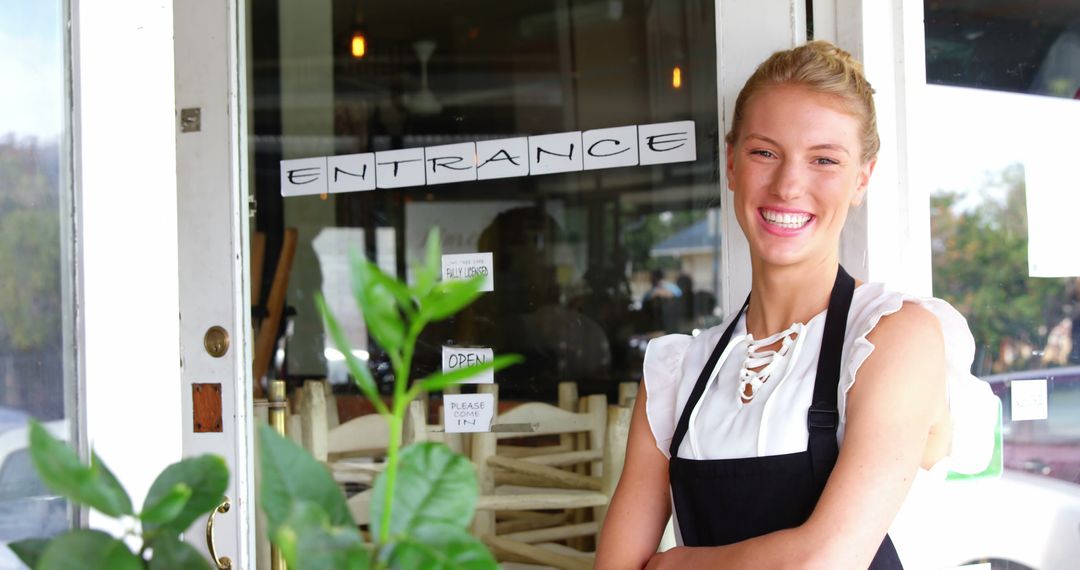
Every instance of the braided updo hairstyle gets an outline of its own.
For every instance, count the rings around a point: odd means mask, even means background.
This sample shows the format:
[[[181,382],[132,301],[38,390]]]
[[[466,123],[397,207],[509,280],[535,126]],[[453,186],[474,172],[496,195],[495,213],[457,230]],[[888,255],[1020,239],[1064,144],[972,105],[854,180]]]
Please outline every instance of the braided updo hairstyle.
[[[729,146],[737,140],[747,102],[757,91],[771,86],[788,85],[804,86],[812,91],[836,96],[842,101],[846,110],[859,119],[861,130],[860,136],[862,148],[861,160],[865,163],[875,158],[880,146],[872,88],[863,73],[863,66],[847,52],[827,41],[815,40],[798,47],[775,53],[759,66],[743,87],[736,100],[731,129],[724,139]]]

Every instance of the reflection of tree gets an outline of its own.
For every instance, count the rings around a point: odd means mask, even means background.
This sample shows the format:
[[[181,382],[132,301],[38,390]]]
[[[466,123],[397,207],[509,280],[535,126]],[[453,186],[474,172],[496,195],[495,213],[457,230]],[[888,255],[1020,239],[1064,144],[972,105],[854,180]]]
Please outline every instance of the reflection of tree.
[[[976,374],[1042,366],[1038,358],[1032,359],[1032,348],[1040,349],[1045,341],[1048,325],[1061,320],[1066,286],[1061,280],[1028,278],[1026,200],[1023,166],[1013,165],[1002,171],[983,188],[985,200],[972,209],[960,209],[961,194],[948,192],[931,197],[931,219],[933,243],[933,286],[935,294],[950,302],[967,318],[979,350],[974,365]],[[991,187],[1005,188],[1004,200],[991,198],[984,190]]]
[[[60,298],[60,241],[57,185],[58,171],[58,148],[55,143],[42,145],[33,140],[19,142],[10,136],[0,140],[0,270],[0,349],[6,344],[19,351],[39,350],[49,346],[59,338],[61,313]]]

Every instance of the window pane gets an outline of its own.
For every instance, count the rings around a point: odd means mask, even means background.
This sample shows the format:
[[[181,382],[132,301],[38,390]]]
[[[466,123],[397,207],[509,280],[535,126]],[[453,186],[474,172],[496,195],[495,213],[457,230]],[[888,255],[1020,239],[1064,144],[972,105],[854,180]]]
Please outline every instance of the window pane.
[[[926,129],[948,125],[947,131],[926,139],[926,147],[918,149],[923,171],[932,185],[931,212],[934,295],[949,301],[966,317],[977,346],[972,372],[988,381],[1003,402],[1005,474],[997,481],[949,481],[951,497],[966,506],[948,511],[954,528],[967,528],[962,543],[971,560],[982,558],[1008,560],[1036,568],[1071,568],[1080,548],[1074,536],[1080,520],[1080,323],[1080,256],[1076,251],[1073,197],[1080,191],[1075,174],[1075,134],[1080,127],[1080,102],[982,90],[930,86],[923,111]]]
[[[1066,0],[1028,0],[1021,2],[1005,0],[971,0],[963,2],[924,1],[926,33],[927,78],[930,83],[1080,99],[1080,4]]]
[[[0,5],[0,69],[4,69],[4,89],[0,90],[0,522],[0,568],[22,567],[4,544],[25,538],[54,535],[70,525],[66,502],[47,491],[38,480],[26,453],[26,421],[33,416],[42,421],[57,437],[70,437],[67,419],[73,376],[71,271],[70,250],[71,215],[70,152],[67,118],[69,113],[66,47],[67,5],[61,1],[18,0]]]
[[[270,286],[284,227],[298,229],[298,246],[289,284],[290,316],[274,374],[346,382],[342,356],[328,343],[311,297],[321,290],[332,308],[344,317],[357,353],[369,359],[378,380],[389,380],[389,365],[353,307],[346,261],[350,250],[362,251],[387,272],[409,279],[430,228],[440,227],[444,254],[492,253],[494,288],[460,316],[434,325],[422,337],[413,374],[423,376],[441,367],[443,346],[491,347],[495,353],[523,353],[527,363],[499,374],[501,396],[512,399],[554,400],[558,381],[576,381],[582,394],[615,391],[620,382],[638,382],[646,340],[665,332],[688,332],[714,324],[720,283],[715,15],[712,1],[389,2],[303,4],[252,1],[252,93],[256,215],[256,231],[265,232],[267,268],[263,271],[262,298]],[[437,184],[438,164],[406,187],[283,198],[280,160],[465,144],[481,161],[532,167],[504,178]],[[629,166],[544,174],[537,171],[539,158],[571,149],[484,151],[483,142],[564,132],[629,127],[589,143],[586,134],[573,145],[586,159],[621,156],[620,137],[627,132],[636,145],[640,126],[674,122],[693,122],[693,137],[662,136],[638,146],[645,158],[649,148],[695,145],[689,161],[655,164],[626,154]]]

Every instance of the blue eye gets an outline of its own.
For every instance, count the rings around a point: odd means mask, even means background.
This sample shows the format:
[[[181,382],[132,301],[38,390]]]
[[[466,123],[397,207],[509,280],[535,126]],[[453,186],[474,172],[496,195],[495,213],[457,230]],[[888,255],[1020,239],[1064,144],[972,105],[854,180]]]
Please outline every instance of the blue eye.
[[[770,151],[762,149],[755,149],[750,152],[750,154],[755,155],[761,156],[767,158],[771,158],[776,156]]]
[[[814,164],[819,165],[838,165],[839,161],[829,158],[822,157],[814,159]]]

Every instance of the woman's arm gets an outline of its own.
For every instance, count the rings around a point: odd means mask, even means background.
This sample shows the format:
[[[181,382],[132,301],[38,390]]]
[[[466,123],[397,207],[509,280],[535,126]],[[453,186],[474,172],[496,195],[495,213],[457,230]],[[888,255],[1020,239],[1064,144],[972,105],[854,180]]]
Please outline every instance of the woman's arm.
[[[902,504],[923,459],[930,431],[945,410],[945,371],[944,342],[937,318],[918,305],[906,304],[900,311],[882,319],[867,338],[877,347],[859,369],[857,379],[847,395],[845,436],[838,459],[817,506],[808,521],[799,527],[772,533],[729,546],[710,548],[678,548],[653,558],[648,568],[687,568],[694,567],[863,569],[869,565]]]
[[[595,567],[601,569],[638,569],[643,567],[655,553],[670,514],[670,495],[668,475],[668,460],[658,449],[645,413],[646,391],[642,382],[635,404],[628,437],[626,457],[623,470],[605,518],[598,547]]]

